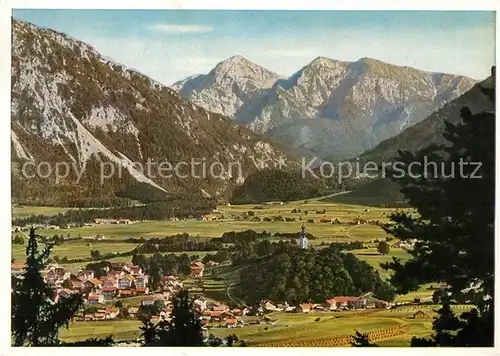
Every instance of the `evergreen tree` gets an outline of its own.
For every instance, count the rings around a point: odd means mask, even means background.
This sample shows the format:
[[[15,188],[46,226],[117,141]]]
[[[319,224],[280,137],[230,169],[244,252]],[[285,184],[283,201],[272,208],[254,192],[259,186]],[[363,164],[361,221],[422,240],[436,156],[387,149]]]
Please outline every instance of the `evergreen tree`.
[[[181,290],[174,298],[173,302],[172,319],[170,323],[169,331],[167,339],[167,346],[203,346],[203,338],[200,320],[194,311],[192,302],[189,297],[187,290]]]
[[[377,250],[380,254],[385,255],[389,253],[390,252],[390,248],[389,244],[385,241],[380,241],[377,247]]]
[[[400,152],[399,161],[404,163],[406,173],[403,178],[397,180],[402,186],[402,192],[419,213],[418,217],[403,213],[392,215],[393,225],[386,227],[387,231],[402,240],[417,239],[414,249],[410,252],[412,259],[404,264],[394,258],[392,263],[385,264],[384,268],[393,270],[392,282],[401,294],[416,289],[421,284],[438,280],[448,283],[451,299],[464,300],[463,289],[478,288],[475,299],[476,309],[456,317],[445,303],[439,313],[439,317],[434,323],[435,334],[432,340],[415,339],[412,344],[416,346],[442,345],[447,346],[493,346],[494,256],[495,126],[495,113],[489,112],[473,115],[467,107],[460,111],[463,122],[456,124],[447,123],[443,136],[448,141],[447,145],[429,147],[416,154]],[[415,172],[414,164],[412,175],[408,175],[411,162],[425,162],[424,157],[430,162],[437,162],[436,166],[422,164],[420,172]],[[494,89],[483,86],[481,90],[494,101]],[[495,79],[492,68],[493,84]]]
[[[198,317],[194,311],[193,304],[189,297],[187,290],[183,290],[174,296],[172,313],[170,322],[163,320],[154,325],[149,318],[142,319],[143,325],[141,328],[145,346],[204,346],[201,324]]]
[[[81,294],[73,294],[67,298],[61,299],[54,304],[54,293],[45,283],[41,273],[50,254],[51,244],[46,245],[42,252],[38,251],[37,236],[33,227],[30,232],[26,253],[26,262],[24,272],[20,278],[14,278],[11,307],[11,330],[14,346],[53,346],[59,344],[58,336],[60,327],[67,327],[69,322],[83,305]]]
[[[360,333],[360,332],[356,330],[356,332],[354,336],[354,342],[353,342],[350,344],[354,347],[377,347],[378,345],[370,343],[369,340],[368,335],[366,334]]]

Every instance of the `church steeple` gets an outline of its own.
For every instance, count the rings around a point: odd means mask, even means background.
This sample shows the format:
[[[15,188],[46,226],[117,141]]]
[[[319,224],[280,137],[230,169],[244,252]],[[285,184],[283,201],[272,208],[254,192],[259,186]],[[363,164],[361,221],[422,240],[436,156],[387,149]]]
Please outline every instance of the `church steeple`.
[[[301,228],[301,232],[299,234],[299,248],[304,249],[306,249],[308,245],[307,232],[306,233],[304,223]]]

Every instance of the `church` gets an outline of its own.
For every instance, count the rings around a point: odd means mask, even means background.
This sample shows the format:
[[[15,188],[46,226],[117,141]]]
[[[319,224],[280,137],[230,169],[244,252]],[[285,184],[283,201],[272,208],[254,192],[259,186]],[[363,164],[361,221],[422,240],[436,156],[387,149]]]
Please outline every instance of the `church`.
[[[306,226],[302,225],[301,231],[299,234],[299,248],[303,249],[307,249],[308,245],[307,232],[305,231],[305,227]]]

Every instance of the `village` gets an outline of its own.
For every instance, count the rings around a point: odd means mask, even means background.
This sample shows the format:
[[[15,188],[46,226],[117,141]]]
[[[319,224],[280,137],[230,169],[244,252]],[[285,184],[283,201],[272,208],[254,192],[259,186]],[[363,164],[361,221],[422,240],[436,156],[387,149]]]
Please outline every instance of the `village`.
[[[48,266],[44,273],[45,283],[55,291],[54,303],[75,293],[81,293],[84,299],[85,309],[75,315],[78,321],[100,321],[123,318],[130,319],[138,319],[141,307],[156,306],[155,313],[151,315],[151,320],[170,320],[173,305],[172,300],[174,295],[185,287],[178,276],[166,275],[162,277],[160,284],[156,290],[151,290],[148,276],[139,266],[135,266],[130,263],[111,263],[112,268],[106,271],[105,275],[96,278],[94,271],[86,270],[81,270],[76,273],[70,273],[64,267],[53,264]],[[272,324],[278,321],[266,315],[279,312],[300,313],[336,312],[360,310],[390,309],[394,304],[374,298],[371,292],[359,297],[351,296],[336,296],[327,299],[322,303],[301,303],[294,306],[287,303],[277,304],[267,300],[260,301],[257,305],[251,306],[241,305],[235,308],[231,308],[224,303],[208,299],[201,293],[191,293],[193,300],[194,310],[198,313],[202,326],[206,329],[217,327],[228,328],[239,328],[254,324]],[[192,261],[191,266],[191,278],[202,278],[206,266],[216,266],[216,262],[204,264],[199,261]],[[11,271],[13,276],[19,279],[23,270],[25,261],[17,260],[12,262]],[[131,298],[140,299],[139,305],[126,306]],[[244,321],[244,316],[255,316],[250,320]]]

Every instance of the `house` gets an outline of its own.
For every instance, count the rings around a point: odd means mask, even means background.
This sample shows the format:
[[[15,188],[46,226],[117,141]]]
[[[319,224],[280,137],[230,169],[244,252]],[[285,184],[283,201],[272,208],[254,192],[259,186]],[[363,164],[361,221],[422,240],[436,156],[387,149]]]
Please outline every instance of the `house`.
[[[331,301],[335,300],[337,308],[348,308],[350,309],[363,308],[365,305],[364,301],[360,298],[356,297],[344,296],[337,296],[329,300]]]
[[[136,278],[131,275],[126,275],[118,278],[118,289],[129,289],[132,287],[132,283],[135,279]]]
[[[328,311],[328,309],[323,306],[319,304],[317,304],[312,307],[312,310],[316,311],[320,311],[325,312],[323,311]]]
[[[201,262],[192,262],[190,268],[191,266],[191,276],[196,277],[201,277],[203,276],[204,268],[204,264]]]
[[[63,298],[68,298],[73,294],[77,293],[78,292],[67,288],[63,288],[57,295]]]
[[[296,311],[300,313],[308,313],[310,312],[314,305],[310,303],[302,303],[304,304],[300,304],[296,307]]]
[[[94,218],[94,223],[97,224],[106,224],[108,223],[108,219],[96,218],[95,220]]]
[[[117,280],[113,278],[109,277],[105,277],[102,279],[103,285],[102,283],[102,288],[118,287]]]
[[[70,274],[68,279],[67,277],[64,281],[69,280],[70,288],[74,290],[82,290],[84,287],[83,281],[77,276],[73,274]]]
[[[231,311],[234,316],[243,316],[242,313],[242,309],[240,309],[236,308],[238,309],[234,309]]]
[[[128,271],[133,275],[135,276],[139,275],[143,275],[142,267],[138,266],[130,265],[132,266],[125,266],[124,269]]]
[[[374,308],[381,309],[386,309],[389,303],[386,302],[378,299],[371,296],[367,296],[369,297],[364,297],[360,298],[364,301],[365,308],[370,309],[376,309]]]
[[[145,298],[145,299],[141,301],[141,305],[144,306],[151,306],[155,304],[155,300],[154,297],[149,297]]]
[[[116,223],[119,224],[130,224],[131,222],[131,220],[129,219],[118,219]]]
[[[116,297],[117,291],[117,287],[113,287],[115,286],[111,287],[102,287],[101,292],[105,299],[112,299]]]
[[[105,320],[106,316],[107,315],[103,312],[101,313],[96,313],[93,315],[93,319],[96,320]]]
[[[213,322],[219,322],[224,320],[221,315],[224,313],[221,311],[206,311],[203,315],[209,318]]]
[[[107,273],[107,277],[111,278],[116,279],[116,280],[125,275],[125,272],[120,270],[112,270]]]
[[[104,295],[100,294],[98,294],[90,293],[87,298],[86,303],[87,304],[103,304],[104,302]]]
[[[46,273],[45,278],[46,280],[51,281],[60,280],[64,279],[66,272],[64,268],[62,267],[53,267]]]
[[[265,310],[263,311],[269,312],[280,311],[283,309],[278,308],[275,304],[270,301],[263,301],[262,303],[261,301],[261,307]]]
[[[119,289],[118,292],[118,297],[123,298],[133,296],[134,293],[133,292],[131,289]]]
[[[130,318],[135,318],[139,309],[138,307],[129,307],[128,310],[127,309]]]
[[[214,303],[207,307],[213,311],[221,311],[219,312],[228,311],[230,308],[228,306],[222,303]]]
[[[105,309],[106,319],[113,319],[117,317],[119,313],[119,309],[115,307],[108,307]]]
[[[197,298],[199,299],[194,300],[193,305],[194,303],[195,308],[196,308],[200,311],[198,312],[203,312],[207,307],[207,305],[206,300],[202,298]]]
[[[135,290],[137,296],[138,295],[144,295],[148,293],[149,292],[149,288],[147,287],[143,288],[139,288],[137,286]]]
[[[87,281],[83,282],[83,290],[88,293],[88,292],[95,291],[100,289],[103,283],[101,280],[97,279],[93,278],[95,279],[85,280]]]
[[[232,318],[234,318],[234,316],[231,312],[227,311],[224,311],[219,314],[219,319],[223,321],[224,320]]]
[[[431,317],[431,316],[420,310],[413,314],[413,318],[416,319],[430,319]]]
[[[13,260],[11,264],[11,274],[17,276],[22,274],[24,270],[25,260]]]
[[[213,260],[209,260],[205,265],[207,267],[214,267],[219,265],[220,263],[212,261]]]
[[[337,308],[337,301],[333,298],[329,299],[328,298],[325,302],[326,309],[330,310],[330,311],[338,309]]]
[[[89,270],[82,270],[77,273],[77,277],[81,280],[85,282],[85,281],[94,279],[94,272]]]
[[[223,326],[229,328],[233,328],[237,327],[238,323],[238,320],[236,318],[232,318],[230,319],[226,319],[223,324]]]
[[[136,289],[142,288],[146,288],[148,283],[148,276],[146,275],[137,275],[136,277],[135,275],[135,280],[134,282]]]

